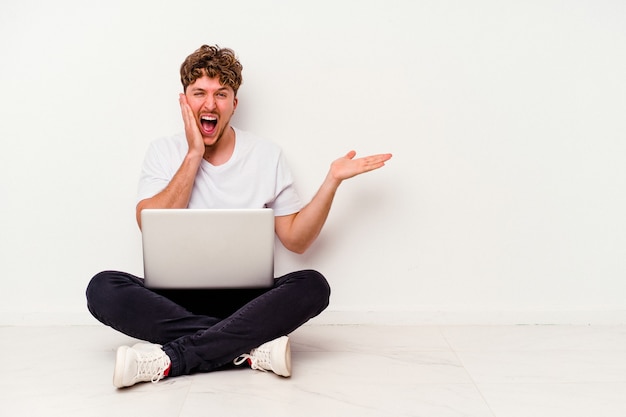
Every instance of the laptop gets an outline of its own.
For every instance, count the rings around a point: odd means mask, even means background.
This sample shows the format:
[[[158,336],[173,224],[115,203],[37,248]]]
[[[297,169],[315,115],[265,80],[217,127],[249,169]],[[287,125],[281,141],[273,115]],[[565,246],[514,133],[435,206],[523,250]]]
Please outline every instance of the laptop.
[[[272,209],[143,209],[141,214],[144,274],[146,287],[156,289],[185,289],[266,288],[272,286],[274,281],[274,215]]]

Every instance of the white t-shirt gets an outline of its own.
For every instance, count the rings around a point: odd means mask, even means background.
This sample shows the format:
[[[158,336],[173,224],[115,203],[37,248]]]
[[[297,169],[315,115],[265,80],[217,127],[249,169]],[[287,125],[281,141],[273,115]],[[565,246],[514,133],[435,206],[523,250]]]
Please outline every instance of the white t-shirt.
[[[195,180],[188,208],[272,208],[276,216],[290,215],[301,210],[302,204],[294,187],[291,173],[280,148],[271,142],[257,137],[252,134],[235,128],[235,148],[229,161],[216,167],[203,159]],[[188,147],[184,132],[172,137],[160,139],[151,143],[145,157],[138,187],[138,201],[152,197],[164,189],[169,183],[181,165],[187,153]]]

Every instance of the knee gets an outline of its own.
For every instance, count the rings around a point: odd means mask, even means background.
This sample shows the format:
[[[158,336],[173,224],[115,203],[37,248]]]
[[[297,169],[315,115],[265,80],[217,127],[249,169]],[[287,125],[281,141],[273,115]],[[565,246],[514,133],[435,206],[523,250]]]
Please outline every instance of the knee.
[[[90,281],[86,289],[87,306],[90,312],[95,315],[103,308],[106,308],[113,298],[115,294],[115,290],[123,278],[124,273],[113,271],[104,271],[95,275]]]
[[[97,307],[104,298],[106,298],[106,294],[109,292],[110,282],[111,280],[109,271],[105,271],[97,274],[92,278],[87,286],[86,291],[87,306],[90,311],[94,314],[94,309],[98,309]]]
[[[99,273],[92,277],[86,289],[86,295],[88,300],[92,299],[102,293],[108,285],[110,278],[110,271],[105,271]]]
[[[330,286],[327,280],[320,272],[313,270],[302,271],[305,277],[307,291],[306,292],[307,297],[316,302],[320,308],[320,311],[325,309],[329,304],[331,291]]]

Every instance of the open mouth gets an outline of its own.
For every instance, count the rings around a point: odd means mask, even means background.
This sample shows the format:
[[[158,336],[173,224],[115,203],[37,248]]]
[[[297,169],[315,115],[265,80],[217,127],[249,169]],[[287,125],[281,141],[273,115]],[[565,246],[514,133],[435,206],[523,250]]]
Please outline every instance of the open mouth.
[[[209,135],[215,132],[216,127],[217,123],[217,118],[212,116],[201,116],[200,121],[203,133]]]

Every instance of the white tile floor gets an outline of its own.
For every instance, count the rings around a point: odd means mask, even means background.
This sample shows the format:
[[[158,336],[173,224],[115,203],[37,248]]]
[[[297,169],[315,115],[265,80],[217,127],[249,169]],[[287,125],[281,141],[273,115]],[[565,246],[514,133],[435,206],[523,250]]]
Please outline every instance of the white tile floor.
[[[111,384],[114,353],[117,346],[135,341],[102,326],[32,327],[0,327],[2,366],[0,370],[0,416],[242,416],[253,417],[360,416],[426,416],[553,417],[626,416],[626,326],[487,326],[483,327],[409,326],[336,326],[306,325],[292,335],[294,374],[288,379],[247,369],[235,370],[166,379],[156,384],[147,383],[117,391]]]

